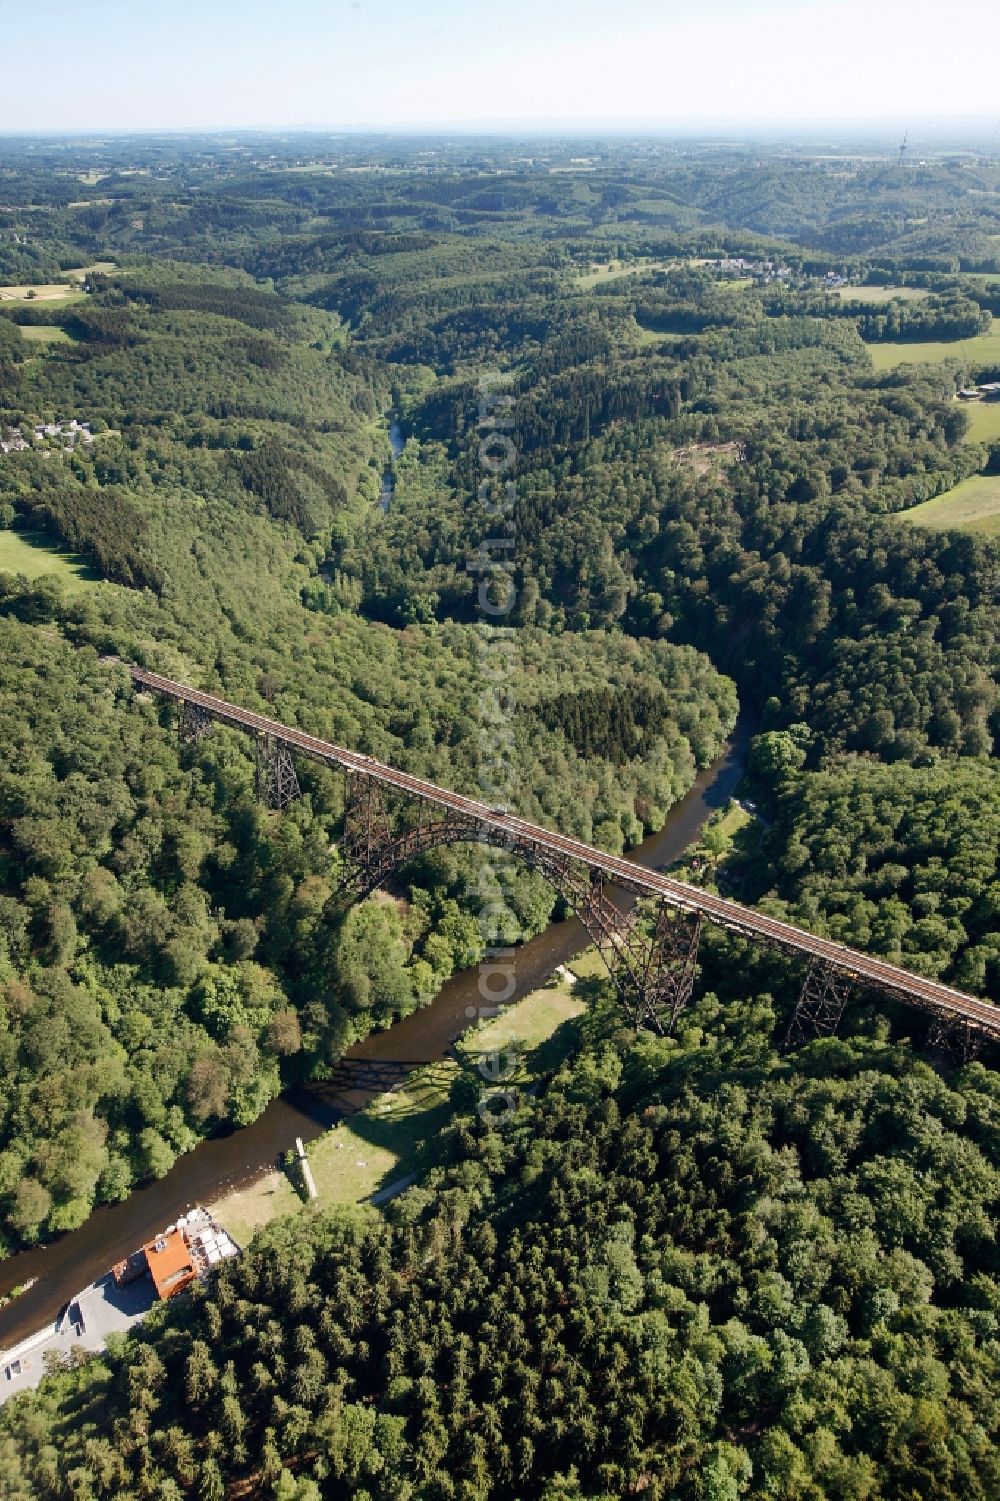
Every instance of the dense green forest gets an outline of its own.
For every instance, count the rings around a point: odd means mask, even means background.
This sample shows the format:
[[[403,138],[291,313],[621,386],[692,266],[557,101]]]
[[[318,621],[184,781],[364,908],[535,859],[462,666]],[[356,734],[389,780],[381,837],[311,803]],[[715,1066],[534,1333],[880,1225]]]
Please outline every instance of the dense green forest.
[[[882,766],[862,757],[839,760],[826,771],[804,772],[808,736],[773,731],[756,741],[751,766],[755,792],[774,819],[766,830],[751,828],[729,864],[745,898],[783,911],[807,927],[880,954],[912,970],[991,996],[1000,994],[1000,879],[1000,775],[994,760],[985,758],[921,767]]]
[[[428,1001],[452,969],[476,962],[487,946],[468,889],[470,856],[441,855],[404,872],[405,907],[368,904],[338,926],[327,913],[342,871],[334,840],[343,806],[343,783],[331,770],[302,768],[306,796],[283,818],[268,814],[255,801],[252,746],[227,731],[187,751],[167,709],[134,696],[121,671],[25,622],[25,595],[0,596],[3,699],[0,728],[11,755],[0,773],[0,946],[3,1001],[0,1190],[7,1246],[80,1224],[96,1200],[123,1197],[135,1181],[165,1172],[176,1156],[223,1119],[245,1124],[287,1083],[327,1069],[351,1041]],[[702,763],[716,753],[735,714],[733,687],[691,649],[601,636],[550,638],[526,632],[514,691],[540,708],[615,682],[626,701],[661,700],[660,719],[641,744],[580,747],[557,720],[545,729],[528,709],[516,731],[518,802],[537,817],[620,850],[660,823]],[[477,675],[476,639],[467,627],[393,635],[387,629],[345,622],[287,684],[274,666],[261,672],[253,697],[312,730],[450,784],[476,789]],[[551,915],[554,898],[538,877],[525,876],[512,896],[519,932],[530,937]],[[334,704],[315,685],[354,680],[357,689]],[[379,680],[393,691],[371,695]]]
[[[248,292],[241,280],[159,270],[143,272],[129,350],[98,342],[15,370],[10,426],[76,411],[105,430],[68,453],[53,438],[0,466],[0,487],[13,527],[62,541],[87,556],[109,582],[69,596],[48,579],[0,578],[4,743],[17,749],[0,777],[5,836],[0,853],[5,1012],[0,1198],[6,1247],[78,1225],[97,1200],[119,1198],[223,1121],[250,1122],[284,1084],[327,1069],[353,1039],[428,1000],[454,967],[474,963],[486,946],[467,892],[471,856],[441,855],[405,876],[406,907],[366,907],[337,928],[327,913],[340,874],[335,848],[344,790],[334,774],[302,769],[307,794],[288,819],[273,820],[254,805],[252,748],[226,736],[184,753],[168,711],[134,702],[119,673],[95,661],[107,649],[204,683],[332,739],[459,787],[477,789],[481,676],[477,633],[468,625],[388,630],[341,606],[316,571],[335,532],[353,529],[371,505],[377,472],[363,462],[379,438],[370,416],[386,392],[377,374],[342,350],[337,325],[325,315],[288,312],[276,295]],[[693,649],[590,632],[576,639],[521,632],[515,681],[518,805],[524,812],[620,851],[656,826],[721,744],[736,715],[735,689]],[[540,729],[548,704],[608,689],[663,706],[647,737],[591,751],[556,721]],[[515,930],[529,937],[552,915],[553,895],[527,873],[513,894]],[[228,327],[250,316],[277,354],[249,363]],[[316,414],[299,405],[313,372]],[[197,372],[186,395],[173,384]]]
[[[0,1245],[5,1254],[74,1227],[222,1127],[250,1123],[285,1085],[326,1078],[349,1043],[416,1010],[487,947],[475,899],[478,852],[455,846],[412,862],[386,899],[338,909],[344,786],[327,768],[300,765],[303,796],[279,816],[255,800],[253,746],[230,730],[184,745],[172,708],[135,692],[113,656],[136,661],[462,791],[482,788],[485,583],[504,601],[511,800],[518,812],[621,853],[657,827],[732,731],[739,702],[756,716],[745,787],[759,814],[699,878],[841,941],[1000,1002],[999,542],[987,532],[903,525],[903,513],[971,477],[1000,473],[1000,444],[956,392],[1000,380],[1000,172],[994,154],[943,150],[923,161],[664,144],[438,142],[302,138],[9,143],[0,172],[0,285],[48,289],[0,300]],[[472,1076],[457,1085],[442,1167],[386,1209],[275,1225],[207,1288],[0,1413],[0,1497],[41,1497],[661,1497],[678,1501],[989,1499],[999,1487],[996,1063],[919,1056],[927,1021],[871,995],[855,996],[838,1039],[779,1052],[800,979],[790,961],[708,934],[693,1008],[669,1040],[628,1031],[607,982],[587,982],[588,1013],[508,1126],[478,1117]],[[510,887],[504,941],[537,934],[558,910],[541,877],[523,870]],[[483,378],[492,382],[516,461],[510,489],[483,463]],[[405,438],[386,487],[391,409]]]
[[[618,1497],[634,1493],[696,1501],[760,1498],[990,1498],[1000,1484],[996,1435],[998,1271],[990,1211],[997,1198],[995,1074],[976,1063],[947,1082],[905,1051],[880,1040],[817,1043],[790,1062],[770,1047],[770,998],[746,993],[731,970],[725,1002],[706,994],[678,1042],[621,1036],[606,1007],[586,1019],[575,1058],[500,1131],[473,1114],[455,1119],[445,1166],[379,1216],[319,1217],[276,1225],[205,1291],[157,1316],[137,1339],[48,1384],[37,1399],[0,1423],[0,1496],[218,1497],[249,1489],[265,1497]]]

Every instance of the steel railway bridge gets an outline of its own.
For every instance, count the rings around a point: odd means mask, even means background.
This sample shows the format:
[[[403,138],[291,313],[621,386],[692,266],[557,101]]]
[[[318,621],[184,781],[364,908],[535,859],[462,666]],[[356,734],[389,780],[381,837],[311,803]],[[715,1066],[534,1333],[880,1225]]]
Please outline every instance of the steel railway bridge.
[[[344,851],[349,865],[341,896],[358,901],[378,888],[396,868],[420,853],[448,843],[477,842],[516,854],[542,873],[580,919],[607,966],[632,1021],[668,1033],[691,997],[701,925],[707,921],[751,940],[803,957],[808,968],[788,1034],[789,1043],[835,1031],[852,987],[867,987],[932,1015],[931,1039],[971,1054],[984,1036],[1000,1039],[1000,1007],[667,876],[396,769],[137,666],[125,664],[135,684],[179,703],[183,738],[196,741],[217,722],[250,734],[256,746],[258,795],[272,808],[282,809],[299,793],[292,750],[339,769],[346,778]],[[387,807],[386,794],[403,799],[413,811],[404,819]],[[626,909],[618,892],[641,899]]]

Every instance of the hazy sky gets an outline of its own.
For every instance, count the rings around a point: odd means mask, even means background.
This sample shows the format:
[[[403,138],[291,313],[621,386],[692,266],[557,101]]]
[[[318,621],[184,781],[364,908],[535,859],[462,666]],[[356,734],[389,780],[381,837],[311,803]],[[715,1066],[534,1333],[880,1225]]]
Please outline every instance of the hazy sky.
[[[0,0],[0,131],[107,128],[535,122],[794,120],[906,119],[999,114],[995,64],[1000,38],[1000,7],[992,0],[971,0],[945,8],[936,0],[486,0],[75,0]]]

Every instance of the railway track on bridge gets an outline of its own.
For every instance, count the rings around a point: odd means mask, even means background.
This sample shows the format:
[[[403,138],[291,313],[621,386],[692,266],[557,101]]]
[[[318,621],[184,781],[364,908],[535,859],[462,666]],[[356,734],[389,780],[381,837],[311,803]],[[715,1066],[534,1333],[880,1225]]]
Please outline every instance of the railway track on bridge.
[[[697,920],[706,920],[736,934],[802,956],[848,982],[872,988],[931,1013],[946,1023],[959,1023],[1000,1040],[1000,1007],[770,916],[606,852],[387,765],[138,666],[124,664],[136,684],[173,699],[214,720],[290,748],[368,782],[421,801],[488,833],[488,842],[573,863],[640,897],[654,898]]]

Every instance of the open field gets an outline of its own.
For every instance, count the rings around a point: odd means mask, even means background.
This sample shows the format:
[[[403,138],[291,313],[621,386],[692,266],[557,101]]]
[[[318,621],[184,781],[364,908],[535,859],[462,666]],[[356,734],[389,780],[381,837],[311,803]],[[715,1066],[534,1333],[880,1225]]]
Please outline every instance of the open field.
[[[341,1122],[308,1146],[308,1158],[318,1192],[317,1208],[357,1205],[377,1191],[430,1166],[435,1139],[451,1114],[448,1093],[459,1068],[454,1062],[446,1061],[418,1070],[407,1079],[406,1086],[379,1096],[362,1112]],[[212,1206],[212,1213],[240,1244],[246,1245],[258,1228],[281,1216],[309,1207],[299,1188],[298,1167],[293,1165],[288,1172],[277,1170],[245,1188],[228,1195]]]
[[[985,442],[1000,441],[1000,400],[971,402],[964,404],[969,420],[967,442]]]
[[[43,283],[0,286],[0,301],[33,301],[64,304],[81,300],[85,294],[76,283],[82,283],[91,273],[109,273],[115,269],[114,261],[100,261],[87,266],[73,268],[65,272],[66,277],[71,278],[73,282]]]
[[[89,275],[99,273],[108,274],[116,269],[116,262],[108,260],[94,262],[86,266],[77,267],[68,270],[63,274],[81,282],[85,281]]]
[[[482,1027],[467,1033],[459,1040],[458,1048],[463,1059],[475,1063],[489,1053],[508,1049],[513,1042],[525,1056],[524,1076],[528,1076],[559,1061],[548,1045],[553,1044],[556,1051],[560,1051],[559,1032],[563,1025],[574,1020],[584,1009],[584,1003],[574,996],[568,983],[562,977],[531,994]]]
[[[859,286],[846,286],[838,289],[839,296],[845,301],[855,301],[873,304],[884,304],[896,299],[915,301],[924,299],[929,295],[927,289],[908,287]]]
[[[613,280],[628,276],[636,276],[656,271],[667,271],[684,266],[701,267],[711,267],[719,264],[711,259],[687,257],[662,260],[649,260],[594,262],[588,271],[575,277],[576,288],[586,290]],[[753,276],[733,277],[719,277],[719,287],[737,290],[745,290],[753,285]]]
[[[952,341],[877,343],[866,345],[877,373],[892,369],[902,364],[935,363],[948,359],[956,359],[982,366],[1000,366],[1000,321],[995,321],[989,332],[972,338]]]
[[[64,343],[72,343],[77,342],[62,328],[46,325],[27,325],[20,328],[21,337],[27,342],[39,344]]]
[[[900,515],[899,520],[905,523],[939,530],[952,528],[993,537],[1000,537],[1000,476],[980,476],[972,477],[950,490]]]
[[[667,270],[678,262],[660,260],[628,261],[613,260],[602,264],[596,264],[587,272],[576,278],[576,285],[582,289],[589,289],[602,283],[625,276],[660,270]]]
[[[99,576],[84,559],[57,549],[44,538],[34,533],[17,533],[4,529],[0,531],[0,571],[21,574],[32,580],[47,575],[52,575],[59,579],[67,591],[77,592],[100,580]]]
[[[80,300],[86,295],[76,287],[65,283],[26,285],[0,286],[0,301],[15,301],[19,302],[34,301],[51,303],[56,302],[63,304]]]
[[[319,1208],[356,1205],[380,1191],[424,1174],[436,1160],[439,1135],[451,1116],[450,1090],[460,1071],[459,1063],[449,1059],[417,1069],[402,1086],[378,1096],[364,1111],[341,1122],[308,1147],[309,1162],[317,1187]],[[525,1052],[524,1066],[512,1082],[527,1082],[535,1072],[554,1066],[570,1046],[561,1029],[584,1009],[565,984],[556,984],[533,993],[460,1041],[461,1056],[471,1067],[482,1054],[507,1047],[514,1039]],[[277,1217],[308,1208],[297,1187],[299,1170],[294,1165],[289,1172],[275,1171],[246,1188],[229,1195],[211,1207],[214,1215],[239,1243],[246,1246],[256,1230]]]
[[[588,979],[593,978],[607,979],[608,973],[606,965],[595,947],[591,946],[570,960],[568,967],[576,977]]]
[[[663,345],[670,342],[676,342],[682,339],[698,338],[698,335],[663,332],[647,328],[635,321],[634,331],[640,345]]]

